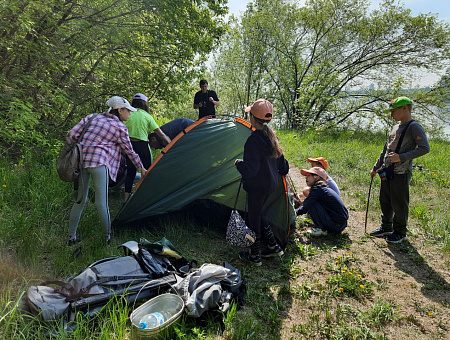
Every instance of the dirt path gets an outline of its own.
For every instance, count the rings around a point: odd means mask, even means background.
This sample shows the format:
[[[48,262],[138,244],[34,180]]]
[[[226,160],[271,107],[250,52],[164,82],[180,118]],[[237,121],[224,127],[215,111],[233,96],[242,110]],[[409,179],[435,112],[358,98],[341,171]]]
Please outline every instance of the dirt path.
[[[349,240],[349,247],[330,252],[322,252],[317,255],[307,259],[304,270],[305,275],[298,276],[290,285],[298,285],[305,281],[312,282],[316,281],[325,282],[329,272],[324,268],[326,263],[334,260],[337,256],[348,255],[358,259],[359,268],[367,280],[375,284],[373,302],[379,297],[399,308],[401,319],[383,330],[389,339],[401,338],[406,339],[450,339],[450,264],[439,251],[437,246],[431,243],[413,229],[408,242],[401,244],[389,244],[383,239],[368,237],[364,232],[365,211],[356,211],[349,208],[349,226],[346,230]],[[305,184],[304,177],[296,167],[290,170],[290,176],[298,192]],[[321,240],[310,239],[304,235],[305,227],[300,226],[295,232],[295,236],[302,242],[320,245]],[[369,218],[367,228],[368,232],[378,227],[378,224]],[[293,311],[296,315],[309,314],[308,306],[304,306],[305,310]],[[286,325],[286,330],[294,324],[298,324],[299,320],[294,320]],[[371,200],[377,200],[377,192],[372,192]],[[344,191],[343,200],[346,200]]]

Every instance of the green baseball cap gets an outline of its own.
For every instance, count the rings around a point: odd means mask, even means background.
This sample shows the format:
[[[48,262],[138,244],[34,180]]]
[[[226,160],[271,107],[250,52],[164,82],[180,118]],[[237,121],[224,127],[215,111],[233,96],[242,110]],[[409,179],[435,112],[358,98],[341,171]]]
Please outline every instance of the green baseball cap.
[[[405,97],[397,97],[396,99],[392,99],[389,105],[389,108],[383,111],[386,113],[389,113],[390,111],[402,106],[407,105],[411,105],[413,104],[411,100],[409,98]]]

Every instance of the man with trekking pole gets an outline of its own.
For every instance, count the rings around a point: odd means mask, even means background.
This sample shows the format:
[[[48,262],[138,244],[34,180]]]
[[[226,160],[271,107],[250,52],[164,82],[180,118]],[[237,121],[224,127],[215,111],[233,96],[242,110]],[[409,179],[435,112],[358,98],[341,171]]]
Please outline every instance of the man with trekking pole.
[[[371,236],[380,237],[385,237],[387,242],[392,243],[400,243],[407,239],[406,235],[409,210],[409,186],[412,175],[412,165],[413,159],[427,154],[430,150],[428,140],[423,128],[420,124],[411,118],[412,102],[408,97],[399,97],[392,100],[389,107],[385,112],[390,112],[393,119],[399,122],[391,131],[382,151],[370,174],[372,178],[378,173],[381,179],[380,191],[379,198],[381,210],[381,226],[370,233]]]

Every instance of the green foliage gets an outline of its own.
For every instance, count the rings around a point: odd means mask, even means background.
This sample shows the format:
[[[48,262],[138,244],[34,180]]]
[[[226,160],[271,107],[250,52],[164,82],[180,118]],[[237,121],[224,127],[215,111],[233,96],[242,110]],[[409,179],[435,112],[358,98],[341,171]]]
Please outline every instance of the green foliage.
[[[227,11],[224,0],[176,1],[122,1],[104,0],[71,2],[60,0],[28,1],[11,0],[0,2],[1,23],[0,58],[0,110],[5,113],[0,123],[0,154],[4,154],[12,145],[17,149],[30,148],[37,144],[42,146],[52,136],[60,139],[64,132],[86,114],[104,111],[107,98],[115,94],[130,98],[135,92],[143,92],[153,101],[163,100],[171,105],[171,109],[185,99],[183,93],[191,90],[190,83],[199,71],[199,67],[215,45],[225,28],[223,17]]]

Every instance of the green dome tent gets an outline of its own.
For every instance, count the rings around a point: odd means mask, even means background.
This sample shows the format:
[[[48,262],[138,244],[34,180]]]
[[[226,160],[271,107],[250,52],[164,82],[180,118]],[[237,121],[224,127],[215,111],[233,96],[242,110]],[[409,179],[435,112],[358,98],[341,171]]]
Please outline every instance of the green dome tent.
[[[204,117],[190,125],[176,137],[172,141],[159,155],[138,184],[137,189],[120,211],[113,222],[115,227],[137,220],[181,210],[195,201],[205,202],[208,200],[230,208],[234,207],[241,176],[234,166],[235,159],[242,158],[245,141],[252,132],[252,128],[249,122],[241,118],[236,118],[232,120],[225,120],[208,117]],[[269,198],[263,209],[263,215],[272,226],[276,237],[281,245],[286,246],[290,225],[295,222],[295,214],[285,177],[280,175],[277,189]],[[246,203],[246,191],[241,190],[237,205],[238,210],[245,211]]]

